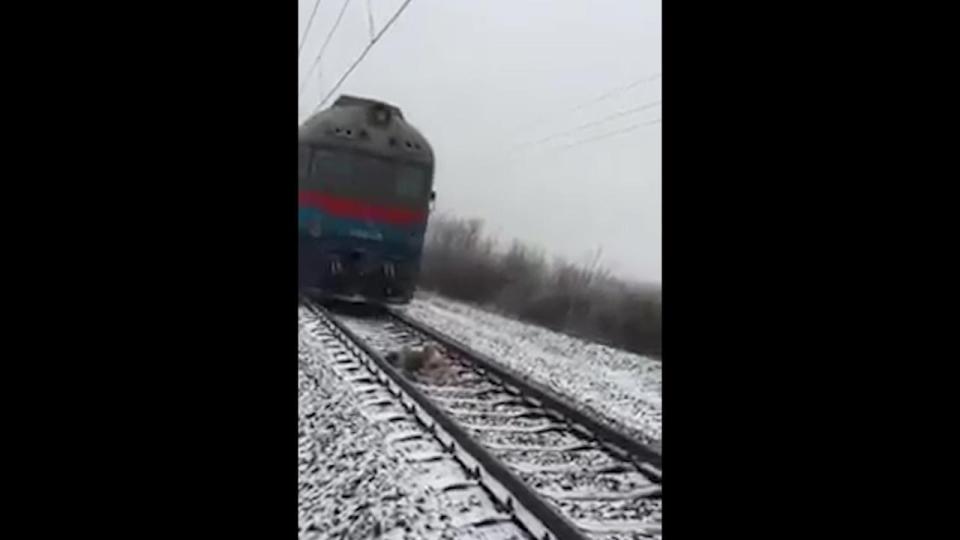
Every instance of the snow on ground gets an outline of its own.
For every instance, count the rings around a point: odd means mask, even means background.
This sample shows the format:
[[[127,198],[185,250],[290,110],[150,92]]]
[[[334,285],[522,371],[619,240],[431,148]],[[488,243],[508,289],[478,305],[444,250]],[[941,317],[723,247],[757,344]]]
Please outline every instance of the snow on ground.
[[[531,380],[546,386],[570,401],[578,404],[588,413],[601,417],[657,448],[662,440],[661,387],[661,363],[652,359],[602,345],[591,343],[532,325],[520,322],[431,294],[422,294],[403,310],[406,314],[452,337]]]
[[[456,499],[457,495],[438,489],[451,474],[436,475],[436,471],[421,470],[405,460],[399,449],[389,443],[388,427],[364,413],[363,406],[353,387],[334,370],[323,346],[311,334],[305,314],[302,310],[300,320],[298,385],[299,410],[299,473],[299,536],[303,539],[326,538],[448,539],[497,537],[508,538],[503,529],[482,531],[462,526],[466,518],[478,511],[488,511],[488,501]]]

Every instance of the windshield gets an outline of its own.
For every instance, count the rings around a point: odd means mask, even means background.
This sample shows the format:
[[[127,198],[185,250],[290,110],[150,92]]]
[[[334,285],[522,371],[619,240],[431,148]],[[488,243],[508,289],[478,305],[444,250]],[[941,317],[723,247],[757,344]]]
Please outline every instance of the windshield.
[[[378,158],[342,152],[335,152],[323,149],[314,149],[307,156],[301,154],[301,172],[307,172],[301,183],[302,188],[317,190],[340,196],[353,197],[376,203],[388,203],[414,207],[420,207],[426,204],[429,196],[429,172],[426,166],[392,162]]]

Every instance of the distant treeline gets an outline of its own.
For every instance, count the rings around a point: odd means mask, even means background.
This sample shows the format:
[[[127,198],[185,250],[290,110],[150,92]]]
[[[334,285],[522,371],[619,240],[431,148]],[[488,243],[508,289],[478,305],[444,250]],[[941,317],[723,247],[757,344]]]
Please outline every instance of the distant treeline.
[[[436,215],[431,217],[425,245],[420,287],[448,297],[488,307],[507,315],[560,332],[645,355],[659,357],[661,352],[661,297],[659,289],[646,288],[614,278],[595,261],[576,265],[560,258],[548,263],[543,252],[515,241],[509,249],[500,249],[494,240],[483,233],[481,221]]]

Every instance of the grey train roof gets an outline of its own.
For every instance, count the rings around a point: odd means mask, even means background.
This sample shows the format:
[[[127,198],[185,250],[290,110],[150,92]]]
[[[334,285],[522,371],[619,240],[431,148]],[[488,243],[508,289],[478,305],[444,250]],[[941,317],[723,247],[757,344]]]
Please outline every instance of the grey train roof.
[[[300,143],[356,149],[384,156],[428,163],[433,163],[433,152],[431,146],[419,131],[407,122],[399,108],[390,104],[375,100],[345,95],[338,98],[333,106],[315,114],[300,126],[298,137]]]

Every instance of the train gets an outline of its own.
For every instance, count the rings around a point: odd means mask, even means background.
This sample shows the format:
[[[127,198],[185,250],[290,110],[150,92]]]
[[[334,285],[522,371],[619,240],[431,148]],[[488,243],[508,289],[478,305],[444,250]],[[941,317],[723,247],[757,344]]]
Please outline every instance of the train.
[[[425,234],[429,216],[435,198],[433,149],[425,137],[407,121],[399,108],[382,101],[343,94],[328,108],[315,113],[300,126],[298,136],[298,206],[299,262],[298,277],[300,293],[311,297],[367,304],[405,304],[411,300],[419,277]]]

